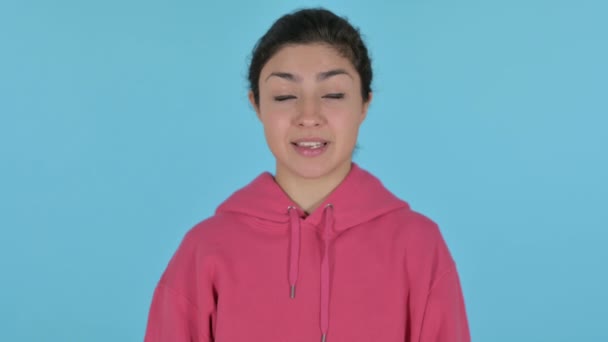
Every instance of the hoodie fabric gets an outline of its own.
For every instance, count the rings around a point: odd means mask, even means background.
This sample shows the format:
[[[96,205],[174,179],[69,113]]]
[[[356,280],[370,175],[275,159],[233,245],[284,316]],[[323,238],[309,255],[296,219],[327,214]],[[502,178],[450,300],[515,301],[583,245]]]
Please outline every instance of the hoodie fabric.
[[[428,218],[410,209],[409,205],[389,192],[377,178],[353,163],[348,175],[317,209],[308,215],[288,197],[268,172],[263,173],[242,189],[238,190],[217,208],[215,215],[199,223],[187,233],[163,274],[154,293],[145,338],[145,342],[314,342],[469,342],[470,338],[463,297],[455,264],[436,224]]]

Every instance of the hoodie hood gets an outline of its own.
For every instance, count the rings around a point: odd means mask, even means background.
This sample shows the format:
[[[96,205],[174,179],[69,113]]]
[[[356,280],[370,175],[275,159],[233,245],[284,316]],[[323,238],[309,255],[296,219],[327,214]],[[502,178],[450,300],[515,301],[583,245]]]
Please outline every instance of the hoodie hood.
[[[395,196],[385,188],[379,180],[353,162],[349,172],[343,181],[335,188],[321,205],[306,217],[304,212],[281,188],[270,173],[264,172],[245,187],[237,191],[218,207],[216,214],[225,213],[236,213],[252,217],[279,227],[289,227],[290,233],[288,263],[289,267],[288,276],[290,298],[295,299],[300,259],[300,245],[301,223],[311,224],[320,234],[323,250],[323,254],[320,269],[320,319],[321,341],[326,342],[329,325],[331,264],[329,259],[332,242],[342,231],[366,222],[395,210],[403,208],[409,209],[408,204]]]
[[[353,162],[350,171],[341,183],[334,189],[320,206],[306,217],[305,221],[314,226],[319,226],[322,222],[325,208],[330,204],[333,208],[334,229],[337,233],[397,209],[404,208],[409,209],[409,205],[404,201],[398,198],[383,186],[380,180]],[[276,223],[287,223],[290,219],[287,208],[295,208],[302,219],[305,215],[303,209],[292,200],[288,196],[278,184],[271,173],[263,172],[250,183],[233,194],[217,208],[216,214],[229,212],[241,214]]]

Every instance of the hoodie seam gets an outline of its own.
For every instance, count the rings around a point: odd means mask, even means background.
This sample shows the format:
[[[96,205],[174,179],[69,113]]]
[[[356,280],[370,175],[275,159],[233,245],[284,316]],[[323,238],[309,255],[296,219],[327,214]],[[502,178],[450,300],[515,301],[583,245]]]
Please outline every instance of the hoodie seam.
[[[168,292],[174,296],[179,297],[185,300],[187,304],[193,307],[197,312],[200,316],[200,311],[197,305],[188,297],[181,293],[177,290],[167,284],[163,282],[159,282],[158,287],[163,288]]]
[[[201,312],[196,304],[186,296],[172,287],[167,284],[163,282],[159,282],[158,287],[164,289],[173,296],[178,297],[184,299],[187,304],[193,308],[197,312],[195,317],[199,318],[202,317]],[[197,327],[195,331],[196,337],[197,335],[200,339],[201,335],[205,340],[210,338],[208,334],[203,331],[201,331],[198,327],[197,319],[188,318],[189,321],[194,320],[193,324]]]
[[[449,268],[442,272],[439,277],[437,277],[431,286],[427,293],[424,307],[422,319],[420,325],[420,329],[419,342],[421,342],[423,334],[422,333],[424,326],[425,321],[427,314],[427,310],[429,306],[429,300],[433,293],[433,291],[437,286],[437,284],[441,282],[445,277],[456,270],[455,264],[452,264]]]
[[[440,274],[440,276],[436,278],[436,279],[432,285],[428,292],[428,296],[430,296],[433,291],[437,286],[437,284],[441,282],[446,276],[455,271],[456,267],[455,264],[452,263],[452,265]]]

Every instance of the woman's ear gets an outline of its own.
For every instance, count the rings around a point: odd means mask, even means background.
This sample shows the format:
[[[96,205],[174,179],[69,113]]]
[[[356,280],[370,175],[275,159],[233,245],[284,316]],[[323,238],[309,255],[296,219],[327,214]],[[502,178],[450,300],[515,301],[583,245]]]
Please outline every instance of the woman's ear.
[[[367,113],[373,97],[373,93],[369,91],[368,96],[368,100],[363,103],[362,113],[360,122],[363,122],[365,119],[367,115]]]
[[[254,93],[250,90],[248,93],[248,98],[251,105],[255,111],[258,118],[261,119],[260,115],[259,106],[256,102]]]

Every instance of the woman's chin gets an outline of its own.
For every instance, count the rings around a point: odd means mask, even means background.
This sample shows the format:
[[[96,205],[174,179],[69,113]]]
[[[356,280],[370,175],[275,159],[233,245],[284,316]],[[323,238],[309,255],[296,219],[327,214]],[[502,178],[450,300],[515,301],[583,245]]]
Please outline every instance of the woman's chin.
[[[350,161],[339,163],[325,161],[320,163],[311,160],[284,165],[282,170],[277,168],[277,173],[281,173],[285,176],[308,180],[321,180],[330,178],[339,173],[344,163],[349,165],[344,165],[347,170],[350,165]]]

